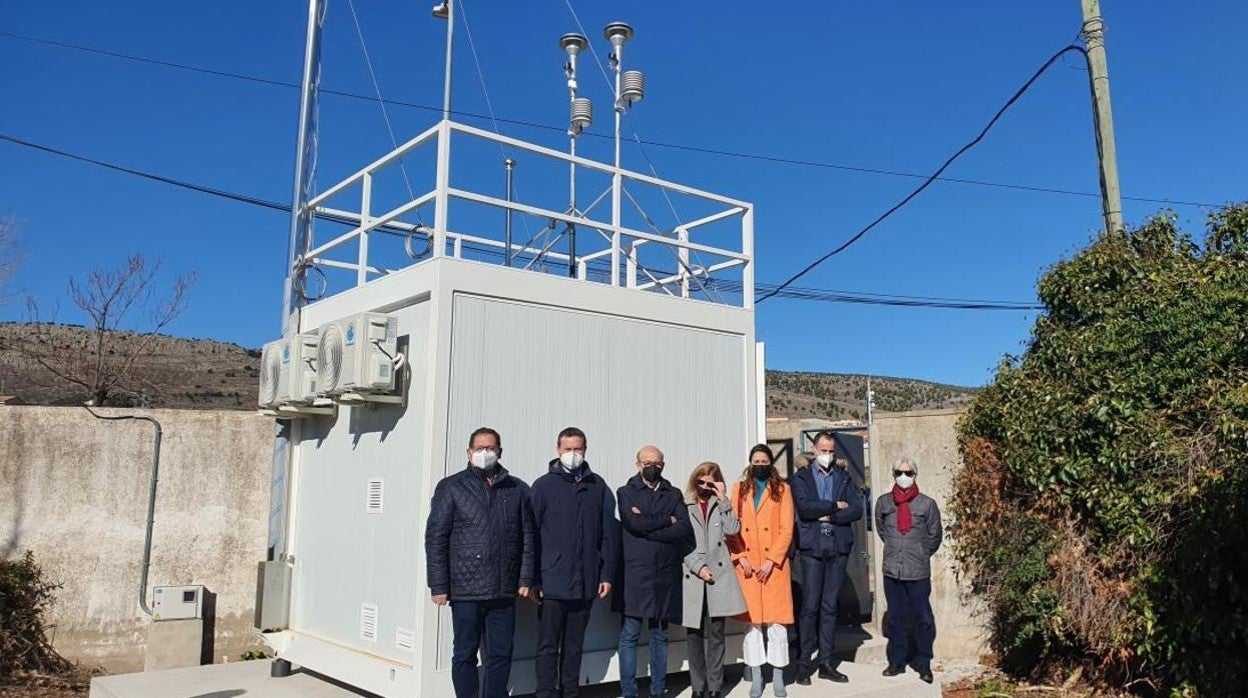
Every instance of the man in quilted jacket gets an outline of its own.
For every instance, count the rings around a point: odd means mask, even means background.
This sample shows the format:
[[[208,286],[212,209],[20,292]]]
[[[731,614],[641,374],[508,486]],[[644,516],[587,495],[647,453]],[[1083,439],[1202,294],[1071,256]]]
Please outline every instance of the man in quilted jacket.
[[[477,698],[481,695],[477,669],[478,653],[484,635],[484,697],[491,698],[507,696],[512,658],[516,596],[527,597],[533,583],[536,542],[528,486],[501,466],[501,438],[497,431],[483,426],[470,434],[466,468],[444,478],[435,488],[426,533],[427,573],[432,602],[439,606],[451,604],[453,632],[452,681],[457,698]]]

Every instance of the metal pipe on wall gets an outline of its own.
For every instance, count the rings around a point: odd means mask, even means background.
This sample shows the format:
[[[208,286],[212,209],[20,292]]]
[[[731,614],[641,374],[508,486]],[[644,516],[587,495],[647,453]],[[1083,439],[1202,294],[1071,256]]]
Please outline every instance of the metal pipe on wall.
[[[122,420],[134,420],[147,421],[153,425],[152,459],[149,486],[143,559],[141,569],[141,577],[139,587],[139,601],[141,609],[150,617],[154,614],[147,602],[147,591],[150,568],[152,543],[154,524],[154,514],[159,472],[160,452],[163,432],[159,421],[148,415],[132,415],[112,416],[99,414],[92,410],[88,403],[83,407],[96,419],[115,421]]]

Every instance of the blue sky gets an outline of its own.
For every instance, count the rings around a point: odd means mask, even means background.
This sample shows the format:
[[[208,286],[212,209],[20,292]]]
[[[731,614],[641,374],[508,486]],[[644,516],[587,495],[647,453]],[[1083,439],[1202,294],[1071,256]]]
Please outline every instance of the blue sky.
[[[644,139],[889,170],[926,173],[977,132],[1006,98],[1053,52],[1073,39],[1080,25],[1078,0],[1025,3],[900,1],[882,3],[689,1],[633,3],[580,0],[573,3],[601,53],[600,28],[611,19],[629,20],[638,30],[626,60],[647,73],[648,97],[628,118]],[[19,221],[26,258],[14,285],[49,305],[62,298],[68,276],[119,263],[131,251],[163,258],[166,273],[198,271],[189,309],[170,331],[257,346],[278,334],[281,278],[289,220],[283,216],[0,143],[0,214]],[[290,199],[297,91],[139,64],[0,36],[0,133],[153,172],[273,200]],[[1248,198],[1243,163],[1248,161],[1243,125],[1248,98],[1238,85],[1248,73],[1248,50],[1242,40],[1248,2],[1104,1],[1122,189],[1126,196],[1218,203]],[[859,243],[800,281],[802,287],[1031,302],[1039,273],[1087,243],[1100,224],[1098,199],[939,182]],[[772,299],[758,307],[757,326],[772,368],[905,376],[972,385],[984,384],[1002,354],[1022,351],[1033,313],[891,308]],[[15,2],[0,13],[0,31],[285,81],[299,78],[305,17],[301,2]],[[651,146],[646,150],[661,176],[755,202],[758,280],[776,283],[847,238],[918,184],[912,179],[728,158]],[[953,177],[1095,192],[1097,180],[1087,81],[1079,58],[1073,55],[1047,73],[986,139],[946,173]],[[564,0],[463,0],[498,116],[559,125],[567,117],[557,38],[576,28]],[[429,105],[441,102],[443,25],[428,16],[428,2],[355,0],[384,95]],[[376,104],[327,96],[322,100],[320,183],[339,179],[391,147]],[[330,0],[325,41],[324,87],[366,93],[372,90],[346,0]],[[463,33],[457,43],[455,102],[464,111],[487,111]],[[390,111],[400,141],[433,124],[434,113],[401,107]],[[595,65],[585,61],[581,83],[597,101],[598,131],[606,123],[608,98]],[[562,148],[556,133],[503,124],[503,133]],[[1128,222],[1139,222],[1165,205],[1125,201]],[[1206,209],[1174,206],[1185,226],[1201,229]],[[646,169],[635,145],[624,150],[625,166]],[[20,319],[20,306],[0,307],[0,319]],[[595,156],[608,157],[606,141],[584,146]],[[539,189],[521,170],[519,188]],[[78,321],[62,302],[61,320]]]

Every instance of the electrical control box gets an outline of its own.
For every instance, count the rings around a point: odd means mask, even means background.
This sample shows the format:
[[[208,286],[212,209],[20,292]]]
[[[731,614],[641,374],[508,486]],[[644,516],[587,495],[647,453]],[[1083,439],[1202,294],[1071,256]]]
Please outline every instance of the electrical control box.
[[[187,586],[157,586],[154,593],[153,614],[153,620],[158,621],[196,619],[203,619],[203,606],[204,588],[201,584]]]

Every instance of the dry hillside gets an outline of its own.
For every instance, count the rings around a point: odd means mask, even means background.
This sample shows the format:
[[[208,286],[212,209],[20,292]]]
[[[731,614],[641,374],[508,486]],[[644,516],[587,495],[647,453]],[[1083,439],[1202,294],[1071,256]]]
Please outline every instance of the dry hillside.
[[[136,374],[155,387],[143,398],[147,405],[153,407],[255,409],[258,389],[259,350],[249,350],[237,345],[202,339],[188,339],[160,336],[151,344],[149,352],[135,362]],[[0,323],[0,394],[16,396],[28,404],[80,404],[86,397],[81,389],[60,380],[13,348],[14,343],[27,330],[23,324]],[[80,326],[62,325],[50,329],[50,350],[72,351],[90,341],[91,331]]]
[[[865,421],[867,377],[860,375],[800,372],[766,371],[767,413],[769,417],[811,417],[835,420],[854,420]],[[875,395],[875,407],[878,412],[892,412],[959,407],[969,404],[975,394],[975,389],[904,378],[872,377],[871,382]]]
[[[204,339],[186,339],[161,336],[151,345],[152,352],[136,361],[136,372],[154,388],[141,399],[152,407],[247,409],[255,408],[260,350]],[[866,377],[855,375],[770,371],[766,375],[768,417],[816,417],[836,420],[865,419]],[[22,324],[0,323],[0,395],[15,395],[28,404],[80,404],[85,398],[82,391],[61,381],[11,348],[14,340],[26,331]],[[944,408],[965,405],[972,399],[975,390],[901,378],[873,378],[877,411]],[[52,350],[71,350],[89,341],[92,334],[81,326],[61,325],[52,329]]]

